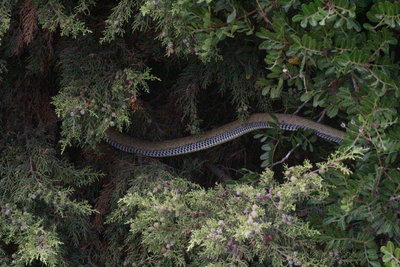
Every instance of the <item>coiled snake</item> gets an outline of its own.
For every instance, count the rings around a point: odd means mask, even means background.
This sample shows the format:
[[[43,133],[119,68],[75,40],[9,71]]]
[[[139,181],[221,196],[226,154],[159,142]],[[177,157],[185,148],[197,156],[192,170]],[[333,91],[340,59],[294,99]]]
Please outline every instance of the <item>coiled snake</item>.
[[[155,157],[167,157],[190,153],[202,150],[227,142],[247,133],[259,129],[273,128],[275,123],[282,130],[294,131],[300,129],[310,129],[318,136],[324,139],[338,143],[342,143],[345,132],[333,128],[295,115],[281,114],[274,114],[258,113],[250,116],[244,121],[238,120],[206,132],[200,135],[184,137],[171,140],[154,142],[140,140],[121,133],[111,128],[106,131],[107,136],[106,141],[111,145],[120,150],[131,153],[136,153],[144,156]]]

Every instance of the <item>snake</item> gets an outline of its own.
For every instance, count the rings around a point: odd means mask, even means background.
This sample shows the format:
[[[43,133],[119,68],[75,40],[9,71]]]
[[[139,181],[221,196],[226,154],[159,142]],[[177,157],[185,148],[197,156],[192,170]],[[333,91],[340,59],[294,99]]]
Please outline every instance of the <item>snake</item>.
[[[256,113],[249,116],[244,120],[237,120],[219,127],[210,130],[198,135],[194,135],[170,140],[160,141],[147,141],[135,138],[120,132],[113,128],[107,129],[105,141],[112,146],[125,152],[138,154],[143,156],[152,157],[168,157],[191,153],[207,149],[232,140],[250,132],[260,129],[265,129],[278,128],[282,130],[295,131],[300,129],[305,130],[310,130],[316,135],[326,140],[341,144],[346,133],[339,130],[312,120],[295,115],[290,114],[268,113]]]

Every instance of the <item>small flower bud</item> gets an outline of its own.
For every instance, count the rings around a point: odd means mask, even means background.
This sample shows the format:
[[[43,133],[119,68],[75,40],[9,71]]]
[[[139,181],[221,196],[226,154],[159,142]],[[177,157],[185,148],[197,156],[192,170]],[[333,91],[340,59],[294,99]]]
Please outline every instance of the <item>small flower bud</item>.
[[[250,215],[254,218],[258,216],[258,215],[257,211],[253,210]]]

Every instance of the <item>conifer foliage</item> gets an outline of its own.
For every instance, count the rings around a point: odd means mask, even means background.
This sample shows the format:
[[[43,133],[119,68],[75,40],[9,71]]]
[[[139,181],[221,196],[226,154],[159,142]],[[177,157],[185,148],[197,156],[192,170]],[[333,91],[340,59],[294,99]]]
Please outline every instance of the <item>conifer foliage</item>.
[[[0,0],[0,266],[375,266],[400,266],[400,43],[400,2],[396,0],[141,0]],[[187,155],[157,160],[116,151],[104,142],[106,130],[110,127],[147,140],[165,140],[201,132],[237,119],[242,119],[255,112],[296,114],[347,131],[344,140],[340,145],[321,140],[308,131],[286,132],[275,129],[259,131],[215,148]]]

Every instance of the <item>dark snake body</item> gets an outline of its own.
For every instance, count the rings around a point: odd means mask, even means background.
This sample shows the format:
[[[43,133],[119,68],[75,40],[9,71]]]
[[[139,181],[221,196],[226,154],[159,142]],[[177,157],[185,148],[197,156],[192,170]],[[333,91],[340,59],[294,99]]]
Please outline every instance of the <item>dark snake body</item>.
[[[269,129],[274,127],[271,124],[265,121],[260,121],[258,122],[253,122],[240,125],[234,128],[211,137],[207,137],[203,139],[174,147],[155,149],[145,149],[130,145],[123,144],[114,138],[107,138],[106,141],[112,146],[125,152],[138,154],[151,157],[167,157],[190,153],[206,149],[226,142],[252,131],[259,129]],[[324,139],[338,143],[343,141],[342,137],[327,134],[314,128],[312,128],[302,125],[281,122],[277,124],[279,128],[283,130],[294,131],[301,129],[305,130],[310,129],[318,136]]]

